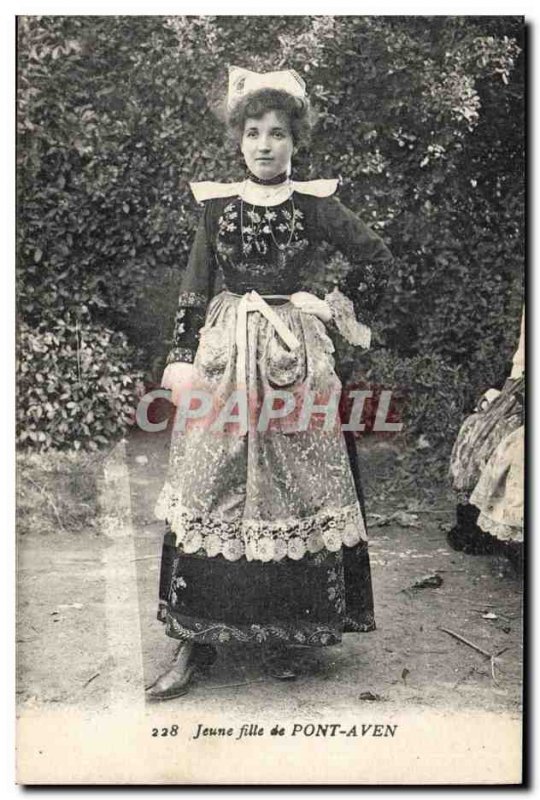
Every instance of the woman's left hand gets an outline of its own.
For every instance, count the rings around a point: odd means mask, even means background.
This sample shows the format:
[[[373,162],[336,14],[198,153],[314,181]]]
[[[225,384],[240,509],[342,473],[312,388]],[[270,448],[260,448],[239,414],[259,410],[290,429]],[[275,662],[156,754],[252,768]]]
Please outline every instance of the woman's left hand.
[[[483,393],[478,402],[474,410],[477,411],[483,411],[487,409],[491,404],[501,393],[500,391],[494,388],[490,388]]]
[[[293,294],[289,298],[291,303],[296,307],[303,312],[315,315],[325,323],[328,323],[332,317],[332,311],[330,306],[325,300],[321,300],[313,294],[305,291],[301,291]]]

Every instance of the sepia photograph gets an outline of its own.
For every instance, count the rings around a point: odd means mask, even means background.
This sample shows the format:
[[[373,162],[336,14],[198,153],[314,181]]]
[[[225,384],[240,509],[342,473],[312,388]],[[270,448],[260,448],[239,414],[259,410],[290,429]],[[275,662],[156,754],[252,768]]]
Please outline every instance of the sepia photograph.
[[[523,745],[526,188],[526,21],[523,16],[261,15],[50,15],[16,17],[16,635],[17,783],[25,785],[520,785],[523,781]]]

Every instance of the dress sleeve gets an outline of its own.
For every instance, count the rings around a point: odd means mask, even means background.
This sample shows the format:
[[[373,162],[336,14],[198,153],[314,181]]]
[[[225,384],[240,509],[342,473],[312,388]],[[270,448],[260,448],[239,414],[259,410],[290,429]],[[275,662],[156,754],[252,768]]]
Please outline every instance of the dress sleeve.
[[[317,223],[320,237],[337,247],[351,264],[351,268],[341,279],[337,288],[352,300],[357,317],[362,323],[370,325],[377,307],[384,293],[388,279],[390,262],[392,258],[392,254],[380,237],[353,212],[342,204],[336,197],[328,197],[318,203]]]
[[[512,363],[512,369],[510,377],[512,379],[517,379],[524,373],[525,367],[525,310],[523,309],[521,320],[520,337],[517,351],[514,355]]]
[[[212,294],[215,274],[215,262],[210,233],[210,209],[211,201],[205,203],[204,211],[199,222],[186,269],[182,277],[175,320],[172,343],[172,347],[167,356],[167,364],[178,362],[193,363],[198,344],[198,333],[204,323],[207,306]]]

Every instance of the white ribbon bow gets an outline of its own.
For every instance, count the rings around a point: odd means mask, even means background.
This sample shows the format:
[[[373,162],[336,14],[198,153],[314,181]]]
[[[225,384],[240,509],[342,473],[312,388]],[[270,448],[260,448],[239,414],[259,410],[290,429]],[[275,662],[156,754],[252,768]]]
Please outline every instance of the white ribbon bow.
[[[270,88],[284,91],[302,101],[306,95],[306,86],[304,81],[296,71],[291,69],[264,73],[258,73],[238,66],[230,66],[227,104],[229,108],[245,95],[257,91]]]
[[[301,343],[279,316],[260,294],[253,290],[242,296],[237,308],[236,331],[236,337],[237,359],[236,363],[237,379],[237,388],[246,385],[247,367],[247,336],[248,314],[254,311],[260,312],[274,328],[285,344],[293,351],[299,348]],[[268,295],[268,297],[284,297],[277,295]]]

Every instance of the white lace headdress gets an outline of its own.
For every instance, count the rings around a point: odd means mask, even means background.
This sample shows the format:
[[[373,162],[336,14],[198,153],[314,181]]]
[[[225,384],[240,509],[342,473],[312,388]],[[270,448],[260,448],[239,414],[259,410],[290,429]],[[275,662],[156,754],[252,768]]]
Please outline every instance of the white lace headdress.
[[[257,91],[270,88],[284,91],[301,100],[306,98],[306,86],[304,81],[295,70],[287,70],[263,73],[259,73],[235,66],[230,66],[227,102],[229,108],[248,94]]]

